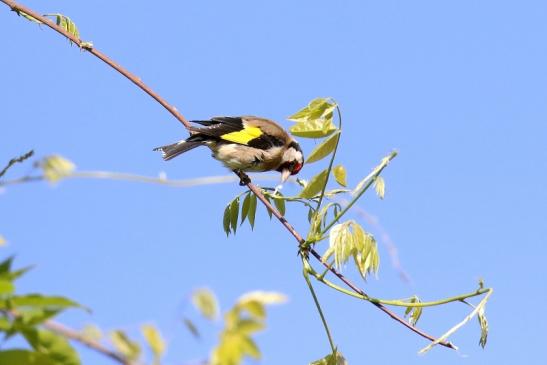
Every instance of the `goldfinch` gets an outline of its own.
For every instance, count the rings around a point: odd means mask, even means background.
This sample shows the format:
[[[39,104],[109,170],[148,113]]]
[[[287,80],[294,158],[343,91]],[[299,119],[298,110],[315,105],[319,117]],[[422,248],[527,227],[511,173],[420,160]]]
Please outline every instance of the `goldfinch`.
[[[268,119],[252,116],[244,116],[240,117],[215,117],[208,120],[196,120],[191,122],[204,127],[193,127],[189,129],[190,135],[187,139],[168,145],[155,148],[154,151],[161,151],[164,160],[169,160],[183,153],[200,146],[206,146],[211,149],[213,157],[221,162],[228,168],[236,172],[252,172],[277,171],[281,173],[281,181],[285,182],[289,176],[297,174],[303,166],[304,160],[302,151],[298,143],[278,124]]]

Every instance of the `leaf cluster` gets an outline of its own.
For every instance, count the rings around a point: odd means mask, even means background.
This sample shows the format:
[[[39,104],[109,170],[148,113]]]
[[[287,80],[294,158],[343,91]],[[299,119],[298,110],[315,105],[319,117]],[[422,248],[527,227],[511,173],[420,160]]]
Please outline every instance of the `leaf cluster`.
[[[68,176],[74,171],[76,167],[74,163],[67,159],[59,155],[52,155],[44,158],[38,163],[39,167],[43,170],[44,178],[51,183],[55,183],[64,178]]]
[[[337,350],[336,350],[335,354],[329,354],[323,358],[312,362],[308,365],[347,365],[348,363],[342,354]]]
[[[323,255],[323,261],[328,262],[331,257],[334,257],[335,266],[340,270],[348,260],[352,257],[361,276],[366,279],[367,275],[371,273],[377,274],[380,260],[376,241],[373,235],[365,231],[357,222],[351,220],[344,223],[335,225],[330,231],[329,238],[329,247]]]
[[[69,17],[59,13],[55,13],[53,14],[44,14],[45,17],[51,17],[55,19],[55,23],[69,34],[77,38],[78,39],[80,38],[79,33],[79,31],[76,25]]]
[[[261,353],[259,348],[252,336],[265,328],[266,312],[266,305],[285,303],[286,297],[282,294],[274,292],[255,291],[243,295],[236,302],[223,316],[223,328],[219,335],[219,343],[211,350],[210,365],[240,365],[246,356],[256,360],[261,359]],[[211,290],[206,288],[194,290],[191,300],[194,306],[205,319],[212,321],[217,321],[219,314],[219,307],[217,298]],[[196,337],[200,336],[197,326],[190,320],[185,318],[184,323],[192,334]]]
[[[261,353],[256,343],[252,337],[256,332],[263,330],[265,326],[266,312],[265,306],[271,304],[279,304],[286,301],[286,297],[279,293],[258,291],[249,293],[240,297],[233,307],[224,315],[224,327],[220,334],[218,345],[213,349],[210,361],[211,365],[239,365],[246,356],[256,360],[261,359]]]
[[[80,360],[78,354],[64,337],[41,327],[42,324],[69,308],[84,308],[74,301],[64,297],[56,296],[47,296],[39,294],[33,294],[19,295],[15,293],[15,281],[28,271],[30,267],[14,270],[12,269],[13,257],[9,257],[0,263],[0,332],[4,334],[4,340],[17,336],[23,338],[31,349],[9,349],[0,351],[0,364],[64,365],[80,365]]]
[[[235,234],[237,230],[238,225],[242,225],[247,220],[251,228],[254,230],[257,206],[257,196],[250,191],[244,193],[237,196],[231,201],[227,205],[224,211],[223,218],[223,228],[228,237],[230,233]],[[278,211],[283,215],[285,214],[285,197],[279,192],[272,194],[267,191],[263,191],[264,197],[275,206]],[[266,210],[271,220],[272,217],[272,212],[267,209]],[[242,204],[241,201],[243,195],[244,196]]]

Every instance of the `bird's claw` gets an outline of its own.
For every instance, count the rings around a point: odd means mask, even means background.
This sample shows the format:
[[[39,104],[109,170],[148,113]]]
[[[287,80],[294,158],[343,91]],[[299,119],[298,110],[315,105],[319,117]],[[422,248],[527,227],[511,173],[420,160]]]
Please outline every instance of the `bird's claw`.
[[[276,186],[274,191],[272,195],[275,195],[273,196],[277,195],[278,192],[283,188],[283,184],[280,184]]]
[[[249,185],[247,184],[251,183],[251,180],[247,174],[240,170],[235,170],[233,171],[237,174],[240,179],[239,185],[242,186]]]
[[[297,256],[303,257],[304,258],[308,260],[311,247],[311,246],[308,242],[304,241],[302,242],[300,242],[298,248]]]

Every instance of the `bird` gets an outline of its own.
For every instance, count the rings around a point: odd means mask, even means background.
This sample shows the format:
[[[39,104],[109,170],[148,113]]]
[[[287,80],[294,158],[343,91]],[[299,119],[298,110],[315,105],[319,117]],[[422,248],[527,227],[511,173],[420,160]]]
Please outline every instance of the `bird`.
[[[201,146],[207,146],[212,152],[212,157],[221,162],[226,167],[237,173],[241,180],[239,184],[244,185],[251,181],[246,176],[245,172],[277,171],[281,173],[281,183],[285,182],[290,176],[298,174],[304,165],[304,156],[301,148],[297,141],[293,138],[278,124],[270,119],[254,116],[220,116],[205,120],[194,120],[189,123],[201,125],[201,127],[191,126],[188,129],[190,136],[175,143],[154,148],[154,151],[161,151],[163,159],[167,161],[195,148]]]

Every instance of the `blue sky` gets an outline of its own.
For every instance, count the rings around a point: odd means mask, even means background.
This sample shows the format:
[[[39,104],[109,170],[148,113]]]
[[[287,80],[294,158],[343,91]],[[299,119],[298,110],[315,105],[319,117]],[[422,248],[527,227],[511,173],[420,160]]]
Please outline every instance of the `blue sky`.
[[[545,279],[547,183],[547,45],[547,3],[539,1],[382,1],[299,1],[117,2],[26,1],[40,12],[60,12],[73,18],[84,38],[143,79],[191,120],[218,115],[258,114],[291,125],[284,119],[317,96],[333,96],[342,108],[345,128],[338,160],[347,167],[350,185],[360,181],[381,158],[395,148],[401,153],[385,172],[387,191],[384,202],[369,194],[359,206],[376,217],[396,245],[402,265],[413,281],[401,282],[384,245],[379,244],[382,261],[379,279],[360,284],[374,296],[395,299],[416,294],[427,300],[474,290],[479,277],[496,290],[487,308],[491,332],[486,350],[478,346],[479,330],[475,320],[453,337],[461,352],[438,348],[424,357],[415,354],[426,343],[369,305],[321,288],[317,289],[337,344],[352,365],[366,362],[424,364],[545,363],[545,318],[537,304],[547,299]],[[153,322],[163,330],[169,342],[168,365],[206,357],[220,325],[204,326],[204,340],[195,342],[180,323],[181,316],[194,315],[187,298],[194,288],[206,286],[214,290],[225,309],[246,291],[258,289],[286,292],[291,301],[269,310],[268,329],[256,337],[264,355],[263,364],[303,364],[327,354],[329,347],[301,274],[293,239],[262,210],[253,233],[246,226],[227,240],[220,223],[225,204],[242,189],[236,184],[179,189],[118,181],[70,180],[53,187],[40,183],[10,187],[1,193],[0,233],[11,242],[1,256],[16,253],[19,265],[37,264],[36,269],[19,283],[21,291],[65,294],[94,309],[91,316],[73,311],[60,318],[74,328],[93,321],[105,329],[121,328],[135,332],[141,322]],[[185,131],[164,109],[118,74],[47,29],[31,24],[2,7],[0,14],[0,86],[1,113],[0,160],[6,160],[33,148],[38,156],[58,153],[74,161],[81,170],[108,170],[156,176],[163,171],[172,179],[226,174],[225,170],[202,149],[165,164],[151,148],[183,138]],[[464,317],[468,309],[459,303],[425,311],[420,326],[437,335]],[[303,233],[306,229],[305,212],[296,207],[289,210],[288,219]],[[82,349],[84,363],[107,362],[97,355]],[[321,166],[309,165],[300,174],[309,179]],[[20,166],[10,171],[9,178],[25,174],[30,167]],[[303,149],[310,153],[314,141],[302,141]],[[363,225],[378,236],[377,227]]]

